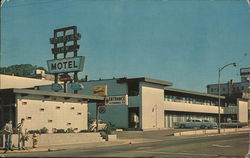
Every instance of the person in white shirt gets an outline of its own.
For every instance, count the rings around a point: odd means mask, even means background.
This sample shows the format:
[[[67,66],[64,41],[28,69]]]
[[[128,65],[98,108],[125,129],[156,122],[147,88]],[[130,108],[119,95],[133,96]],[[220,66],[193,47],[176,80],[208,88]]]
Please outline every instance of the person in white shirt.
[[[21,120],[21,124],[20,122],[17,127],[18,133],[18,146],[19,150],[25,150],[25,146],[26,136],[26,129],[24,128],[24,124],[25,120],[23,117]],[[21,147],[20,145],[21,142]]]

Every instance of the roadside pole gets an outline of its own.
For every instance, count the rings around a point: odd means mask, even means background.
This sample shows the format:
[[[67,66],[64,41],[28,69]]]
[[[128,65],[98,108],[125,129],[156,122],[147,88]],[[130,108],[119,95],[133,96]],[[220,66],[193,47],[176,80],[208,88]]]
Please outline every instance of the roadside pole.
[[[99,105],[96,104],[96,132],[98,132],[98,124],[99,120],[98,122],[99,118]]]

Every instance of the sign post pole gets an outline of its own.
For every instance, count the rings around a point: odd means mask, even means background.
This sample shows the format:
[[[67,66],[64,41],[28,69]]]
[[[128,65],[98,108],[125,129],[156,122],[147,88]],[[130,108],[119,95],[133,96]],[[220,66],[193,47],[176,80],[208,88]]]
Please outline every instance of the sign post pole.
[[[99,118],[99,107],[100,106],[96,105],[96,132],[98,132],[98,128]]]

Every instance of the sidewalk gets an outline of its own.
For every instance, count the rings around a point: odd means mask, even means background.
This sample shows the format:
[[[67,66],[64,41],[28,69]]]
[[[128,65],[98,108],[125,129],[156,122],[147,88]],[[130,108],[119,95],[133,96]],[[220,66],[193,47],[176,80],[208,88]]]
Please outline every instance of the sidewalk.
[[[100,147],[115,146],[129,144],[136,144],[154,142],[162,141],[171,139],[178,139],[178,137],[174,137],[173,134],[175,132],[181,132],[179,131],[186,132],[192,132],[188,130],[160,130],[158,131],[131,131],[117,132],[118,139],[115,141],[94,142],[92,143],[72,144],[62,145],[55,145],[43,146],[36,148],[28,148],[28,150],[19,150],[15,148],[14,147],[14,151],[9,151],[6,153],[11,153],[40,152],[50,152],[64,150],[79,148],[83,149],[87,149],[91,148]],[[0,147],[0,154],[4,154],[4,149]],[[229,133],[227,134],[231,134],[233,133]],[[196,136],[198,135],[194,135],[192,136]],[[172,136],[171,138],[169,137]]]
[[[10,150],[6,153],[17,153],[34,152],[44,152],[48,151],[48,152],[52,151],[56,151],[69,149],[78,148],[86,149],[96,147],[102,147],[118,145],[127,144],[130,142],[127,140],[116,140],[118,141],[103,142],[85,143],[79,144],[75,144],[59,145],[43,146],[36,148],[27,148],[27,150],[19,150],[16,148],[14,147],[13,149],[15,150],[11,151]],[[5,150],[3,149],[5,148],[0,148],[0,154],[3,154]]]
[[[97,147],[104,147],[121,145],[130,144],[135,144],[152,142],[161,141],[163,140],[148,138],[139,138],[137,139],[119,139],[115,141],[109,141],[101,142],[89,143],[75,144],[59,145],[43,146],[36,148],[27,148],[27,150],[19,150],[16,148],[14,148],[14,151],[9,151],[6,153],[16,153],[35,152],[50,152],[64,150],[79,148],[83,149],[87,149]],[[0,154],[3,154],[5,150],[2,148],[0,148]]]

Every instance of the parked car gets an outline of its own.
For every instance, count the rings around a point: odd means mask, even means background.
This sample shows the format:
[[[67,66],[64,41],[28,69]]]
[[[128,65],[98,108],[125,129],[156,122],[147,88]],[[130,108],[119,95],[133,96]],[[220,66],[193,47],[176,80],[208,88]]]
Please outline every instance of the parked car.
[[[217,123],[209,120],[202,120],[202,124],[201,124],[200,128],[211,128],[209,129],[213,128],[217,128],[218,127]]]
[[[248,123],[246,122],[241,122],[237,120],[230,120],[226,123],[221,123],[221,127],[224,128],[242,128],[244,126],[248,126]]]
[[[217,123],[209,121],[210,120],[206,120],[190,119],[192,120],[188,120],[185,122],[176,122],[175,125],[176,127],[181,128],[196,128],[194,127],[200,128],[204,128],[202,129],[209,128],[213,128],[217,127]]]
[[[92,131],[96,131],[96,119],[91,119],[93,120],[89,120],[89,130]],[[107,125],[104,121],[103,123],[103,120],[98,120],[98,131],[104,130]]]
[[[176,122],[175,125],[179,128],[189,128],[200,127],[201,123],[201,120],[190,119],[192,120],[188,120],[185,122]]]

